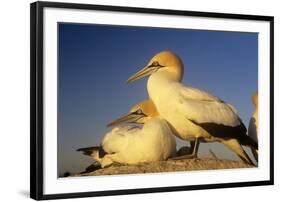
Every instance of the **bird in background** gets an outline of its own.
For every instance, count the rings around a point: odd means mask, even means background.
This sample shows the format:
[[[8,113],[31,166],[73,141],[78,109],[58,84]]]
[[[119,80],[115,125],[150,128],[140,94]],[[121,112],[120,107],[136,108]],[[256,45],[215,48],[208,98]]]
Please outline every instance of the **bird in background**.
[[[100,164],[102,168],[112,165],[113,163],[130,164],[135,164],[147,162],[151,162],[165,160],[176,155],[176,143],[175,138],[167,122],[159,116],[155,106],[151,100],[145,100],[132,107],[129,113],[108,124],[108,126],[115,126],[126,123],[144,124],[142,128],[130,125],[122,125],[114,128],[109,132],[105,134],[101,142],[100,146],[91,147],[78,149],[77,151],[81,151],[86,155],[91,156],[94,160]]]
[[[175,158],[179,159],[184,158],[193,158],[197,156],[199,141],[212,142],[217,141],[222,143],[235,153],[245,162],[253,165],[254,164],[241,145],[249,146],[257,150],[259,145],[246,134],[247,130],[239,116],[236,109],[231,105],[212,95],[204,91],[191,87],[187,87],[181,83],[184,72],[184,65],[180,58],[175,54],[169,51],[164,51],[157,54],[150,60],[146,66],[128,79],[127,82],[132,82],[144,77],[149,76],[147,83],[147,90],[150,98],[155,105],[160,116],[168,122],[171,127],[173,133],[178,137],[184,140],[194,141],[193,152],[190,154]]]
[[[258,92],[257,92],[252,96],[252,100],[254,107],[255,108],[249,123],[248,131],[248,135],[256,142],[258,143]],[[256,161],[258,162],[258,151],[252,148],[251,151],[252,149],[253,156],[254,156]]]

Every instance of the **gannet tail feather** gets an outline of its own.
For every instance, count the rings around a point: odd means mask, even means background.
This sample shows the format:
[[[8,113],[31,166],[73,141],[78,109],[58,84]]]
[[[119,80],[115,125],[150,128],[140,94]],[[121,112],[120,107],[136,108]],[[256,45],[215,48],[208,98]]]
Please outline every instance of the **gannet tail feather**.
[[[241,144],[249,147],[255,150],[258,150],[258,143],[251,138],[251,137],[247,135],[242,135],[244,136],[240,136],[239,140]]]
[[[92,146],[94,147],[90,147],[80,148],[75,151],[82,151],[84,155],[91,156],[92,156],[92,154],[96,151],[98,151],[99,157],[100,158],[104,157],[106,153],[101,146]]]
[[[253,155],[256,161],[257,163],[258,161],[258,151],[252,148],[251,148]]]
[[[79,151],[83,152],[84,155],[91,156],[91,155],[93,152],[94,151],[98,151],[100,148],[100,146],[92,146],[94,147],[90,147],[80,148],[75,151]]]
[[[248,155],[245,151],[244,149],[243,151],[243,155],[238,155],[240,158],[241,159],[246,163],[253,165],[255,165]]]
[[[238,140],[234,139],[224,139],[226,140],[222,140],[223,145],[224,144],[230,149],[238,155],[240,159],[246,163],[253,165],[255,165],[251,159],[240,144]]]
[[[95,162],[86,168],[84,171],[83,171],[79,173],[82,174],[93,172],[101,168],[101,167],[100,163],[96,161],[97,162]]]

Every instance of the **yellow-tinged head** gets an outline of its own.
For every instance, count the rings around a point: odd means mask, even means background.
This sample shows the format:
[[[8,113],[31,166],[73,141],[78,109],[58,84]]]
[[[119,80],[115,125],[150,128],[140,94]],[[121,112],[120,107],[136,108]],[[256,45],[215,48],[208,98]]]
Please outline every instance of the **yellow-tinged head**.
[[[258,108],[258,93],[257,91],[254,95],[253,93],[252,99],[253,105],[254,103],[255,108]]]
[[[168,75],[172,77],[173,79],[177,81],[181,81],[183,77],[184,71],[184,66],[179,56],[178,56],[174,53],[170,51],[164,51],[157,53],[148,63],[144,68],[136,73],[127,80],[127,83],[132,82],[144,77],[160,71],[164,71],[168,73]]]
[[[150,119],[159,115],[157,110],[152,100],[145,100],[143,101],[138,103],[131,108],[128,114],[117,119],[108,124],[107,126],[113,126],[118,125],[124,123],[136,123],[143,124],[147,122]]]
[[[149,99],[138,103],[131,108],[130,113],[141,113],[148,117],[151,117],[149,118],[155,117],[159,115],[157,110],[152,100]]]

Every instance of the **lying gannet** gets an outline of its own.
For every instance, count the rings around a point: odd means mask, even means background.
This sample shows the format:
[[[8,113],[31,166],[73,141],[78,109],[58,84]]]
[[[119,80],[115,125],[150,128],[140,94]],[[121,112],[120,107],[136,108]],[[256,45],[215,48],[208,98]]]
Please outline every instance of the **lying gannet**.
[[[248,134],[254,141],[258,142],[258,92],[256,92],[252,97],[253,105],[254,103],[255,111],[253,113],[252,117],[251,117],[248,129]],[[253,155],[255,158],[257,162],[258,160],[258,151],[252,148],[251,147]]]
[[[118,125],[122,123],[135,123],[144,124],[142,128],[131,126],[122,126],[114,128],[103,137],[101,144],[101,146],[84,148],[79,149],[76,151],[81,151],[86,155],[88,155],[101,164],[101,167],[105,167],[114,163],[129,164],[136,164],[145,162],[149,162],[165,160],[176,155],[176,143],[174,135],[172,133],[170,128],[165,120],[158,117],[158,113],[152,101],[150,100],[146,100],[135,105],[128,114],[108,124],[110,126]]]
[[[131,82],[146,76],[150,75],[147,84],[147,88],[149,96],[155,104],[160,116],[164,118],[171,126],[174,134],[180,138],[186,140],[195,140],[195,145],[192,154],[185,156],[186,158],[196,156],[198,149],[199,140],[210,142],[217,141],[221,142],[234,152],[245,162],[252,164],[253,163],[241,145],[245,145],[257,149],[257,144],[245,134],[247,130],[239,117],[235,108],[216,97],[208,93],[198,89],[184,86],[180,83],[183,77],[184,70],[182,61],[178,56],[171,52],[167,51],[163,51],[155,55],[143,69],[139,71],[129,78],[127,82]]]

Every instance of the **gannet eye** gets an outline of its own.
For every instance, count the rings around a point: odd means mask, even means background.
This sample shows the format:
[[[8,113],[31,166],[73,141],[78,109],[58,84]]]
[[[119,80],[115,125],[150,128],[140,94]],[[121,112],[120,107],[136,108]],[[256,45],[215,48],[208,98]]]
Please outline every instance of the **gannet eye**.
[[[157,61],[153,61],[152,66],[159,66],[159,62]]]
[[[158,61],[153,61],[148,67],[150,68],[155,67],[159,67],[160,66]]]
[[[143,109],[139,109],[133,112],[131,113],[135,115],[148,116],[141,110]]]
[[[158,61],[153,61],[148,67],[150,68],[155,67],[160,68],[161,67],[165,67],[162,65],[160,65]]]

